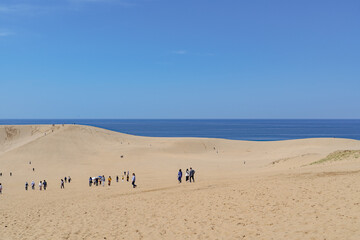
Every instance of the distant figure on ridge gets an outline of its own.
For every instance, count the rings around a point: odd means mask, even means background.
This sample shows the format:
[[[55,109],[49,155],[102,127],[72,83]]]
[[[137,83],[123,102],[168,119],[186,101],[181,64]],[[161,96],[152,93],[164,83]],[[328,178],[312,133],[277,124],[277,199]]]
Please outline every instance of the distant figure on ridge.
[[[133,173],[132,181],[132,185],[134,189],[137,185],[135,183],[136,180],[135,173]]]
[[[182,177],[182,171],[180,168],[178,174],[178,179],[179,183],[181,183]]]

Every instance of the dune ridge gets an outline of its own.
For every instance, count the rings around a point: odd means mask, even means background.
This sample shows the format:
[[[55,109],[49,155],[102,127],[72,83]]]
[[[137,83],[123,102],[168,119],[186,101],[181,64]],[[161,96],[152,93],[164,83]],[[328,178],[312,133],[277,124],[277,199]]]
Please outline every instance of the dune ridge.
[[[359,207],[360,191],[360,160],[356,154],[337,154],[343,152],[360,151],[360,141],[347,139],[324,138],[269,142],[258,142],[200,138],[158,138],[134,136],[89,126],[71,125],[24,125],[20,126],[0,126],[0,170],[3,174],[0,181],[4,186],[4,192],[0,197],[0,239],[212,239],[358,239],[360,235]],[[177,183],[176,175],[179,168],[183,170],[191,166],[196,170],[195,183]],[[113,182],[111,187],[88,187],[88,177],[100,175],[112,176]],[[126,182],[115,183],[115,177],[128,170],[136,173],[138,188],[134,189]],[[49,187],[46,192],[24,190],[25,181],[37,181],[48,180]],[[60,190],[60,179],[70,175],[74,182],[66,184],[64,190]],[[334,155],[341,157],[335,161],[320,161]]]

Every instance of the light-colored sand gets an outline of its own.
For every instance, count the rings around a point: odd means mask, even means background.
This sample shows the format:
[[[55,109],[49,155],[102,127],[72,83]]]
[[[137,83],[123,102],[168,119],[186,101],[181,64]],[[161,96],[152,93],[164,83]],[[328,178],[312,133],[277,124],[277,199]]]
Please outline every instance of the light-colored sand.
[[[3,175],[0,179],[4,189],[0,199],[0,239],[193,239],[360,239],[360,159],[356,153],[341,155],[343,159],[331,160],[316,164],[311,164],[338,150],[360,150],[360,141],[341,139],[316,139],[270,142],[254,142],[213,139],[178,138],[147,138],[127,135],[92,127],[69,125],[50,126],[0,126],[0,171]],[[177,183],[177,172],[179,168],[185,169],[191,166],[196,170],[196,184]],[[100,175],[113,176],[112,187],[88,187],[88,177]],[[133,190],[130,183],[113,181],[125,171],[136,172],[138,188]],[[48,182],[48,191],[24,191],[25,181],[37,183],[45,178]],[[60,189],[60,178],[71,175],[73,182]]]

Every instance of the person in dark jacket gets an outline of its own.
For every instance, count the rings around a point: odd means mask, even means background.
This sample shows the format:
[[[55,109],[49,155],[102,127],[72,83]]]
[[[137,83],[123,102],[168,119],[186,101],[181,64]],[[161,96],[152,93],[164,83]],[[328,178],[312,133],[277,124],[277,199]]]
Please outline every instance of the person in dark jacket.
[[[132,178],[132,184],[133,188],[136,188],[137,186],[135,183],[136,180],[135,173],[131,174],[133,175]]]
[[[194,178],[195,170],[193,170],[190,166],[190,182],[193,182],[191,181],[195,182]]]
[[[180,168],[178,174],[178,179],[179,183],[181,183],[182,177],[182,171]]]

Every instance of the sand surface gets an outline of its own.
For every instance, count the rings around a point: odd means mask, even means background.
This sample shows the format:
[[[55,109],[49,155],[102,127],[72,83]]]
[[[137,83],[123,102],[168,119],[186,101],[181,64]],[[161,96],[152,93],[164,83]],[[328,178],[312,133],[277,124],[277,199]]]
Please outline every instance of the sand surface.
[[[3,186],[3,193],[0,197],[0,239],[188,239],[351,239],[360,240],[360,141],[345,139],[314,139],[268,142],[236,141],[217,139],[175,138],[151,138],[132,136],[93,127],[72,125],[43,125],[39,126],[0,126],[0,182]],[[195,183],[177,183],[177,173],[180,167],[183,171],[191,166],[196,170]],[[99,175],[112,176],[112,186],[88,187],[88,179]],[[120,181],[124,171],[136,172],[138,188],[133,189],[130,183]],[[65,184],[65,189],[60,189],[60,179],[70,175],[73,182]],[[24,191],[25,182],[36,181],[36,190]],[[48,183],[48,190],[38,191],[38,181],[45,179]],[[117,174],[120,178],[119,184],[114,180]]]

